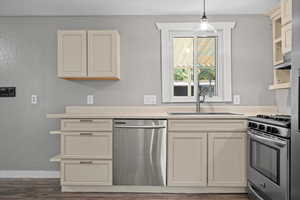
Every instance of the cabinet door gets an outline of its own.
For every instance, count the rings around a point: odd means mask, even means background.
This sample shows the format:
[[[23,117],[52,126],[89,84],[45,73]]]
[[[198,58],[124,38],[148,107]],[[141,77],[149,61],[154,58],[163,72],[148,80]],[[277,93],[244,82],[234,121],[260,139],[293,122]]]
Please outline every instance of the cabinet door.
[[[58,49],[57,51],[58,77],[66,78],[70,78],[87,77],[87,65],[86,56],[87,52],[86,41],[86,31],[58,31]]]
[[[120,71],[119,67],[120,63],[119,58],[119,53],[120,49],[119,44],[120,43],[119,34],[117,31],[88,31],[88,77],[94,77],[106,79],[120,79]]]
[[[282,21],[282,25],[285,25],[292,22],[292,0],[281,0],[281,11]]]
[[[283,54],[285,54],[292,51],[292,24],[290,23],[291,24],[284,25],[282,28],[282,47],[283,45],[282,50]]]
[[[169,136],[168,145],[168,186],[207,186],[207,135],[208,134],[204,133],[170,132],[168,138]]]
[[[208,186],[235,186],[242,187],[246,186],[246,138],[246,133],[231,133],[208,133]]]

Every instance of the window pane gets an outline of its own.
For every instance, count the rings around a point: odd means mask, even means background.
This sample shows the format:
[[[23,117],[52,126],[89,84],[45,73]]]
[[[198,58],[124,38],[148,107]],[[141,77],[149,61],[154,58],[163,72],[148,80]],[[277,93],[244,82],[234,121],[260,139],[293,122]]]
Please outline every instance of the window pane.
[[[188,38],[173,38],[173,56],[174,78],[174,96],[194,96],[194,91],[193,64],[194,60],[193,55],[193,40],[195,40],[192,37]]]
[[[203,92],[211,93],[212,96],[217,96],[217,84],[216,79],[217,67],[217,63],[216,59],[217,57],[217,53],[216,49],[217,41],[216,37],[204,37],[202,38],[197,38],[196,41],[197,49],[196,56],[197,54],[196,65],[195,65],[197,68],[196,72],[198,73],[199,83],[200,87],[205,91]]]

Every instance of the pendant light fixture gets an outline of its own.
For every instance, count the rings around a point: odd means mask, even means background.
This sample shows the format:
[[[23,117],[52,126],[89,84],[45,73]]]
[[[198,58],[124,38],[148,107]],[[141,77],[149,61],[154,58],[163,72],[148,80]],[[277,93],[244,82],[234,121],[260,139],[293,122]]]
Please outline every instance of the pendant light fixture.
[[[206,0],[203,0],[203,13],[202,17],[200,21],[200,25],[196,28],[196,33],[195,31],[196,36],[208,36],[212,34],[216,34],[217,32],[217,31],[212,25],[208,23],[208,19],[206,15]]]

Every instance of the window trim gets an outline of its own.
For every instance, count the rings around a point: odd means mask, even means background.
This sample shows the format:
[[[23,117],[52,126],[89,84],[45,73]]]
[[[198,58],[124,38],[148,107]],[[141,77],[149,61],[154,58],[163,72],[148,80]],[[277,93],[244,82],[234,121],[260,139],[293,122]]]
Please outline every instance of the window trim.
[[[174,34],[183,33],[192,33],[199,24],[200,23],[156,23],[157,28],[161,31],[161,59],[162,69],[161,68],[162,75],[162,103],[179,102],[194,102],[196,101],[194,97],[175,97],[172,95],[173,87],[172,59],[172,53],[170,50],[172,46],[172,39]],[[219,38],[218,39],[222,48],[218,48],[218,54],[222,55],[222,62],[223,66],[221,70],[223,75],[222,76],[220,72],[218,75],[218,79],[221,83],[220,85],[223,87],[222,92],[223,94],[219,96],[207,99],[208,102],[232,102],[232,80],[231,73],[232,69],[231,52],[231,42],[232,30],[235,26],[236,22],[211,22],[210,24],[214,26],[217,29]],[[220,63],[220,56],[218,56],[218,63]]]

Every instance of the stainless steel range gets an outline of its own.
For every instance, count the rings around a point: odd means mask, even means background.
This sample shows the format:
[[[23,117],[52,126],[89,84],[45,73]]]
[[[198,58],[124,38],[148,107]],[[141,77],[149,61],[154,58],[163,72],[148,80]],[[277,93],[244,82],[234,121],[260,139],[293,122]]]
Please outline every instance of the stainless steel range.
[[[276,115],[272,116],[258,115],[255,117],[248,117],[248,132],[248,181],[249,195],[250,199],[261,200],[290,200],[290,143],[291,129],[290,131],[291,121],[290,116],[284,115]]]

